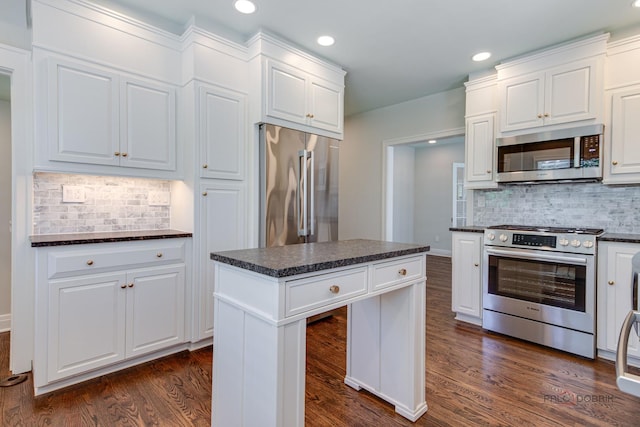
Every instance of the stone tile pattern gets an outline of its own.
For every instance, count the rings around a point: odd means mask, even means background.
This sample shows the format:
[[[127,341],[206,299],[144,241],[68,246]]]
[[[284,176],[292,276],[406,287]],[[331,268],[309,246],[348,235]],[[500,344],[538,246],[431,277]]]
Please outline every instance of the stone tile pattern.
[[[608,233],[640,233],[640,186],[609,186],[598,183],[568,183],[560,184],[516,185],[502,186],[497,190],[487,190],[477,191],[474,195],[474,224],[485,226],[503,224],[550,226],[585,227],[603,228]],[[485,207],[478,207],[478,196],[484,196]]]
[[[33,180],[34,192],[33,215],[34,225],[33,234],[87,233],[94,232],[108,232],[146,230],[164,230],[170,228],[170,206],[150,206],[148,202],[149,191],[170,192],[170,182],[152,179],[61,174],[55,173],[36,173]],[[84,203],[62,203],[62,189],[63,185],[84,186],[86,198]]]
[[[210,259],[235,266],[243,269],[278,278],[291,276],[358,264],[429,251],[430,247],[426,245],[407,244],[372,240],[355,239],[350,240],[289,245],[277,247],[238,250],[210,253]]]

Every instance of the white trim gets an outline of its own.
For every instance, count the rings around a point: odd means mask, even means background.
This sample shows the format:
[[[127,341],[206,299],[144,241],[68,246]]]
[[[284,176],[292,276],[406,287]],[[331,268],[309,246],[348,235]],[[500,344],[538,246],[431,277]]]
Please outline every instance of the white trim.
[[[9,369],[15,374],[30,371],[33,359],[34,329],[34,282],[35,261],[29,239],[32,229],[32,201],[31,194],[33,186],[32,166],[33,150],[33,112],[32,73],[30,52],[0,44],[0,72],[11,76],[11,132],[12,154],[12,202],[11,267],[11,300],[12,326]]]
[[[426,254],[429,255],[447,257],[451,258],[452,254],[452,251],[443,249],[430,249],[430,251]]]
[[[11,314],[9,313],[10,314],[0,315],[0,333],[5,332],[7,332],[11,330]]]

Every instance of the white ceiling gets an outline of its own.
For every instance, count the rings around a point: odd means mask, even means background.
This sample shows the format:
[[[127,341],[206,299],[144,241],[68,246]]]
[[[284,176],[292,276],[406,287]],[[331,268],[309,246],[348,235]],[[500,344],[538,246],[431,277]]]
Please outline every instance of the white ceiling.
[[[640,31],[640,9],[631,8],[631,0],[365,0],[255,0],[259,9],[254,15],[242,15],[235,11],[232,0],[93,0],[94,2],[178,34],[182,32],[192,16],[197,25],[233,40],[243,42],[261,29],[276,35],[343,67],[346,71],[345,111],[347,115],[386,106],[461,86],[468,74],[489,69],[505,59],[562,42],[599,32],[612,32],[615,39]],[[321,34],[332,34],[337,41],[333,47],[320,47],[314,41]],[[483,63],[472,63],[470,55],[483,50],[493,51],[493,57]]]

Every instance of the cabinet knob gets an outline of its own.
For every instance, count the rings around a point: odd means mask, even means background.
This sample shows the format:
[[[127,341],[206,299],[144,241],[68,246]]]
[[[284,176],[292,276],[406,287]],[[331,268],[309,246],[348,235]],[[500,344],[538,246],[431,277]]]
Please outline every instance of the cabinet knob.
[[[489,174],[493,171],[490,170],[487,170],[486,173]]]
[[[208,194],[206,191],[202,193],[203,196],[207,196]]]
[[[85,263],[89,266],[91,266],[95,263],[94,262],[93,260],[89,260]]]
[[[407,272],[407,270],[403,268],[398,271],[398,274],[402,276],[406,276]]]
[[[340,290],[340,287],[337,285],[332,285],[331,287],[330,285],[329,291],[334,294],[338,294]]]
[[[538,114],[537,116],[540,120],[543,116],[542,114]]]
[[[309,118],[313,118],[314,116],[313,114],[309,113],[305,115],[307,116],[305,117]]]
[[[122,153],[121,156],[123,157],[127,157],[128,155],[128,153],[124,152],[126,153]]]
[[[477,267],[479,266],[479,263],[474,263],[474,266]]]
[[[209,168],[208,167],[208,164],[203,164],[202,168],[203,167],[205,169]]]
[[[121,155],[121,153],[116,151],[115,153],[114,151],[114,154],[116,157]]]
[[[134,287],[134,283],[129,283],[128,286],[130,288]]]
[[[163,253],[159,252],[155,255],[159,258],[161,258],[163,255]]]
[[[120,287],[123,289],[124,289],[128,286],[126,284],[122,284]]]
[[[551,115],[548,113],[544,113],[544,117],[548,117]]]
[[[612,280],[609,280],[608,283],[609,285],[613,285],[616,283]]]
[[[615,165],[613,166],[618,165],[618,162],[616,161],[612,161],[612,165]]]

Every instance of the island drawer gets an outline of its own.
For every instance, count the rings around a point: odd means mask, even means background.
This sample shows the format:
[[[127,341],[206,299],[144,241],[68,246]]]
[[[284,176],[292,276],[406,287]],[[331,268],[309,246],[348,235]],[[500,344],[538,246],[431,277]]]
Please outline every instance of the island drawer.
[[[372,286],[374,290],[390,286],[407,281],[417,279],[424,275],[426,267],[424,256],[417,256],[373,265],[373,271]]]
[[[180,239],[170,239],[161,241],[145,242],[101,243],[87,245],[78,245],[71,249],[67,247],[59,247],[48,249],[48,265],[47,279],[80,274],[89,274],[95,272],[102,272],[106,270],[128,268],[132,266],[146,266],[160,263],[165,264],[173,262],[183,262],[185,258],[185,242]]]
[[[361,267],[339,272],[327,274],[320,277],[316,277],[305,279],[294,280],[286,283],[285,298],[285,315],[290,316],[354,297],[363,294],[367,293],[367,271],[366,267]]]

